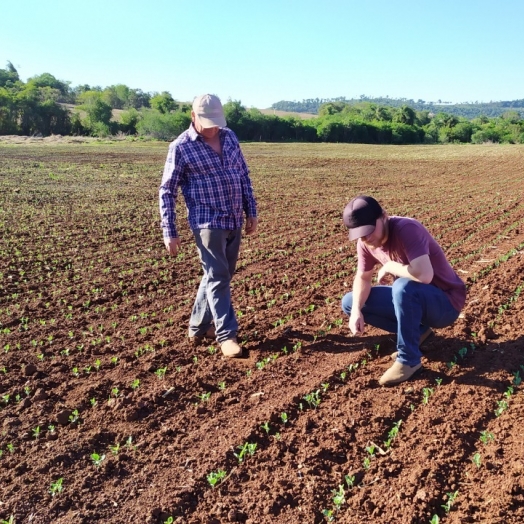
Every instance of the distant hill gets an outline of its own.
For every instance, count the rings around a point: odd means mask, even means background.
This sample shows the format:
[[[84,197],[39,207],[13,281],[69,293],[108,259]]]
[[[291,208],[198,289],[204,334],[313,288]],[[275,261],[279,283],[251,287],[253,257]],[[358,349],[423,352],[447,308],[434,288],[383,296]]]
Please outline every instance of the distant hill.
[[[337,102],[341,102],[352,105],[359,104],[363,102],[386,106],[395,107],[408,106],[418,111],[428,111],[434,113],[444,112],[452,115],[459,116],[469,119],[485,116],[491,118],[500,116],[509,111],[516,111],[524,118],[524,99],[509,101],[503,101],[484,103],[473,103],[452,104],[439,100],[436,102],[427,102],[420,99],[416,101],[411,99],[400,98],[396,99],[387,97],[373,98],[365,96],[355,99],[348,99],[341,97],[326,99],[307,99],[300,102],[294,101],[280,101],[273,104],[270,108],[279,111],[301,113],[318,114],[319,109],[322,104]]]

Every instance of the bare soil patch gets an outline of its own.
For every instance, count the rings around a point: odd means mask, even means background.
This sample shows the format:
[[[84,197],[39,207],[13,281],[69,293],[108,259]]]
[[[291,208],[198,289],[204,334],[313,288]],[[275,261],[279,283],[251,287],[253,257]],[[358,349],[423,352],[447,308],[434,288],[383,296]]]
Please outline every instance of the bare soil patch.
[[[0,519],[37,523],[101,522],[293,524],[344,523],[431,523],[495,523],[519,523],[524,520],[523,391],[520,379],[524,374],[523,297],[524,204],[522,200],[524,148],[517,146],[383,147],[323,144],[247,144],[243,146],[251,171],[260,210],[260,233],[244,239],[232,293],[240,322],[244,359],[223,360],[215,343],[192,349],[186,341],[187,321],[201,271],[180,200],[179,213],[184,250],[177,259],[168,258],[161,241],[156,194],[168,145],[152,143],[0,143],[0,480]],[[409,383],[382,389],[376,380],[389,365],[395,336],[371,329],[363,337],[351,337],[339,306],[342,295],[351,289],[356,253],[340,223],[344,204],[359,192],[375,195],[391,214],[412,216],[423,222],[440,241],[453,264],[468,284],[468,302],[456,325],[438,331],[425,345],[424,371]]]

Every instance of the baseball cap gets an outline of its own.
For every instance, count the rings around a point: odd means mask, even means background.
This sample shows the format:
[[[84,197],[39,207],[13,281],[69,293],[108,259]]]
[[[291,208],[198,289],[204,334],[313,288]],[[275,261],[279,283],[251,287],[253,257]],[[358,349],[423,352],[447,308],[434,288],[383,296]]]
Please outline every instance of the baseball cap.
[[[203,128],[220,127],[226,127],[226,121],[222,105],[220,100],[217,96],[209,94],[204,94],[195,98],[193,102],[192,109]]]
[[[383,214],[383,210],[379,203],[374,198],[367,196],[358,196],[351,200],[346,206],[343,212],[343,220],[345,225],[349,230],[349,239],[354,240],[370,234],[375,230],[377,219]]]

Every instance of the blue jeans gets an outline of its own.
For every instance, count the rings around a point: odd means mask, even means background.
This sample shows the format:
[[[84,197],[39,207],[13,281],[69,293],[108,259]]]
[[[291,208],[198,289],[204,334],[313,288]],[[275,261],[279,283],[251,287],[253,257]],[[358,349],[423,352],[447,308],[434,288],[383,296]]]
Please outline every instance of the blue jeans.
[[[199,229],[193,231],[203,271],[203,275],[199,287],[189,322],[189,331],[191,336],[197,336],[204,335],[214,321],[217,339],[219,343],[237,337],[238,325],[231,299],[230,283],[236,267],[240,247],[241,235],[241,228],[233,231],[218,229]]]
[[[392,286],[375,286],[371,288],[370,294],[362,309],[363,316],[366,323],[392,333],[397,333],[397,348],[398,354],[397,361],[412,366],[419,364],[421,360],[421,353],[419,347],[420,335],[430,327],[440,328],[451,325],[459,316],[459,312],[451,304],[446,294],[440,289],[432,285],[416,282],[406,278],[397,278]],[[352,293],[347,293],[342,300],[342,310],[350,316],[353,300]]]

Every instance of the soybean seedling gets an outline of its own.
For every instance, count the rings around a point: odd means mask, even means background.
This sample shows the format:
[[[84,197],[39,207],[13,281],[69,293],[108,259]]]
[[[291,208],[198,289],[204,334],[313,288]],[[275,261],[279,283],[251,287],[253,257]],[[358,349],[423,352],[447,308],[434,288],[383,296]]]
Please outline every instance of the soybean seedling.
[[[79,414],[78,409],[74,409],[69,417],[69,422],[73,424],[79,421]]]
[[[394,423],[392,428],[389,432],[388,435],[388,440],[384,442],[385,447],[388,448],[390,447],[393,441],[397,436],[399,432],[400,426],[402,424],[402,420],[398,420],[400,421]]]
[[[482,443],[486,445],[487,444],[492,441],[494,441],[494,435],[491,433],[487,431],[480,431],[481,434],[479,438]]]
[[[62,492],[63,488],[63,478],[58,478],[55,482],[51,483],[49,491],[52,497]]]
[[[352,489],[354,487],[355,479],[355,475],[345,475],[344,479],[348,488],[348,489]]]
[[[99,468],[104,460],[105,460],[105,455],[106,454],[100,455],[96,453],[92,453],[90,456],[92,461],[95,466],[95,467]]]
[[[422,400],[423,404],[427,404],[430,397],[434,392],[435,391],[431,388],[423,388],[423,398]]]
[[[205,392],[197,396],[200,400],[202,403],[206,402],[210,399],[211,393],[212,392]]]
[[[441,506],[445,511],[447,513],[449,513],[454,502],[457,497],[459,492],[455,491],[456,492],[448,492],[447,495],[447,499],[446,503]]]
[[[337,510],[338,511],[345,502],[345,491],[343,485],[339,485],[339,486],[338,490],[332,490],[333,499],[332,500],[334,505]]]
[[[40,426],[38,426],[32,430],[33,434],[33,437],[36,439],[38,439],[40,435],[41,431]]]
[[[115,455],[117,455],[120,449],[120,445],[121,444],[117,443],[113,446],[109,446],[110,451]]]
[[[165,376],[167,370],[167,366],[163,367],[165,368],[160,368],[155,371],[155,375],[161,380],[163,380]]]
[[[268,434],[270,430],[270,427],[268,421],[265,422],[265,423],[261,425],[261,428]]]
[[[280,416],[281,419],[284,424],[286,424],[288,421],[288,417],[287,413],[283,412],[282,412]]]
[[[223,470],[219,470],[216,472],[212,472],[208,474],[206,478],[209,483],[213,488],[225,478],[226,474],[227,473]]]
[[[226,382],[224,381],[222,381],[218,383],[218,388],[219,386],[220,391],[224,391],[226,388]]]
[[[247,442],[243,445],[237,446],[240,451],[238,454],[234,452],[234,455],[238,460],[239,463],[242,463],[246,454],[250,455],[250,456],[254,455],[255,451],[256,451],[257,445],[256,443],[247,443]]]
[[[320,393],[320,389],[315,391],[308,394],[303,397],[311,408],[316,408],[321,402]]]
[[[481,467],[481,456],[478,452],[473,455],[472,459],[473,465],[474,463],[476,467],[479,468]]]

